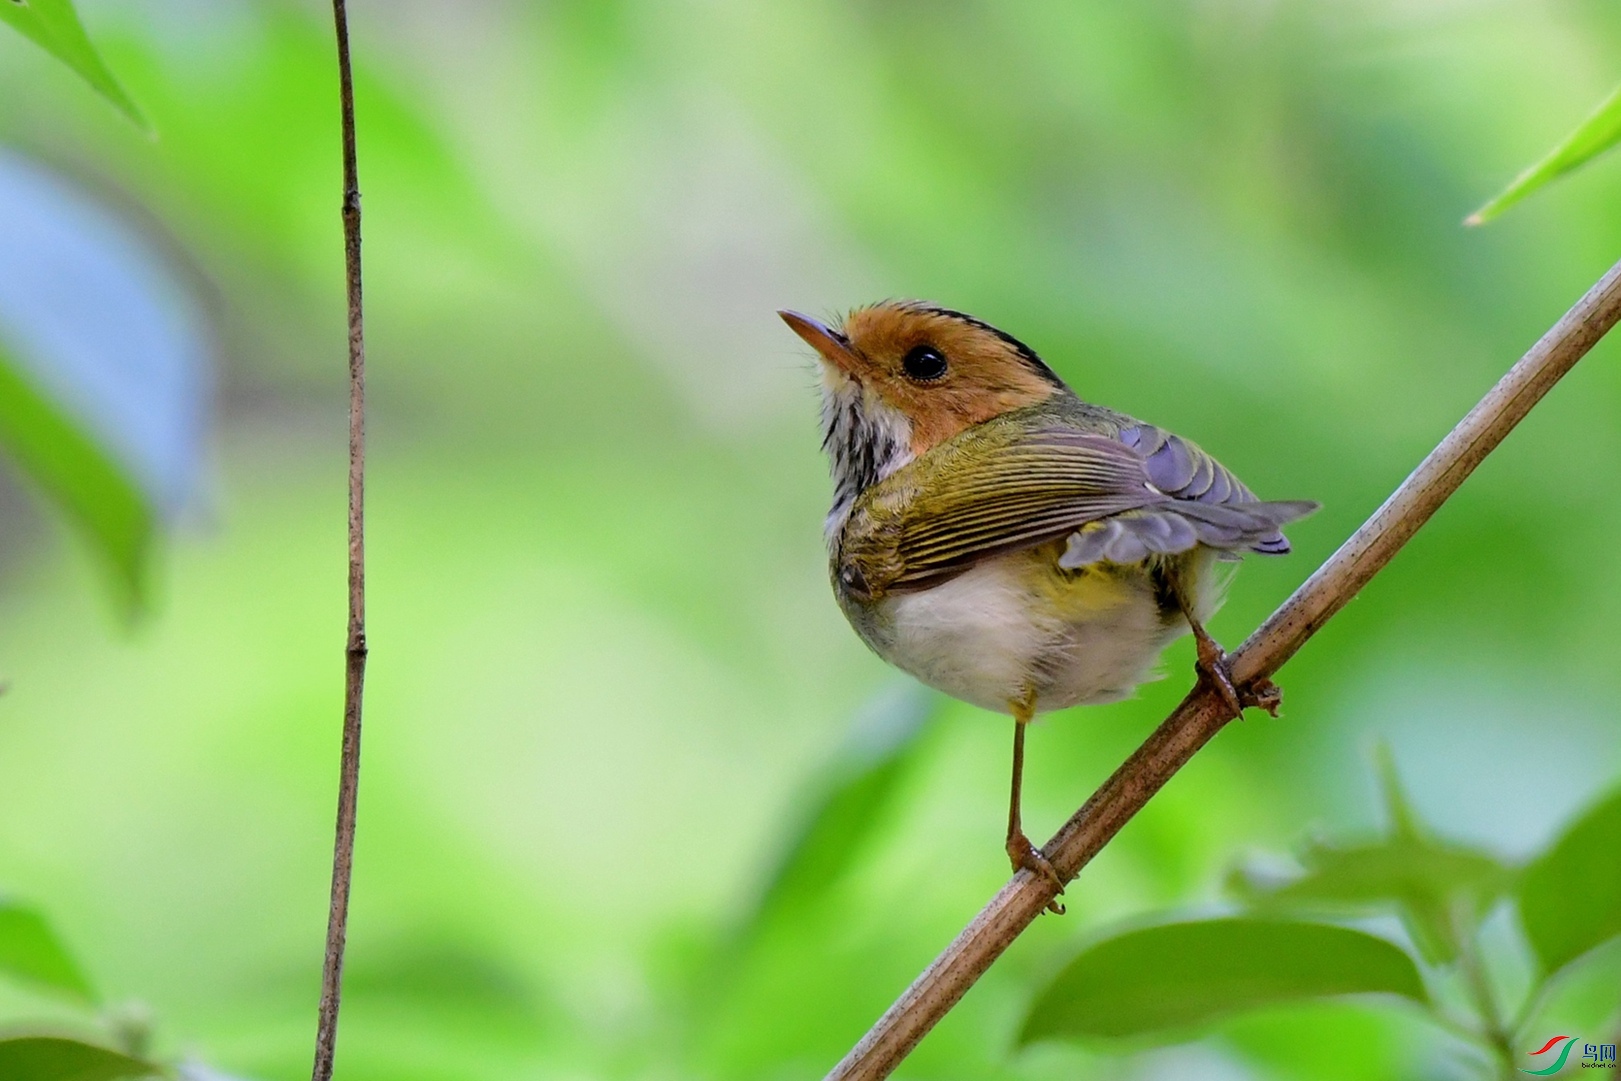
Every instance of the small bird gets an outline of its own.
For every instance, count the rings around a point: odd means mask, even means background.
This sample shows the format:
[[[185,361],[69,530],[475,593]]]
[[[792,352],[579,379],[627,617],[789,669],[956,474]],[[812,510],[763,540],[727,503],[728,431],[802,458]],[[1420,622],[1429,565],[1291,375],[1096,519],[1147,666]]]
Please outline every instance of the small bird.
[[[854,311],[837,326],[785,309],[778,315],[819,354],[822,379],[821,429],[835,490],[825,526],[834,595],[856,633],[883,659],[947,695],[1012,717],[1015,723],[1006,851],[1013,867],[1048,877],[1062,893],[1063,881],[1022,830],[1020,809],[1025,726],[1040,712],[1125,699],[1144,681],[1169,642],[1191,631],[1197,640],[1197,670],[1237,717],[1247,705],[1276,710],[1280,692],[1268,682],[1235,687],[1223,652],[1202,626],[1221,602],[1227,579],[1216,566],[1248,552],[1283,554],[1291,548],[1279,528],[1318,509],[1311,501],[1260,502],[1231,472],[1192,442],[1126,415],[1082,401],[1032,349],[1005,332],[962,312],[919,301],[887,301]]]

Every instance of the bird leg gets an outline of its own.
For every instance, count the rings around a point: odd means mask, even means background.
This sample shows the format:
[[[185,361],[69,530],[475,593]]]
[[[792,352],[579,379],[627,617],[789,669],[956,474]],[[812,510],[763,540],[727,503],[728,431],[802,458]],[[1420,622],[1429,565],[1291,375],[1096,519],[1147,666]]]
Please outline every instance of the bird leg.
[[[1195,667],[1199,678],[1210,685],[1222,699],[1233,717],[1240,717],[1245,707],[1261,708],[1276,718],[1281,701],[1281,690],[1269,679],[1262,679],[1239,686],[1233,682],[1228,654],[1208,633],[1194,614],[1191,601],[1182,587],[1180,576],[1173,568],[1166,568],[1172,592],[1195,637],[1197,658]]]
[[[1028,870],[1049,880],[1060,895],[1064,892],[1064,882],[1045,856],[1029,839],[1021,827],[1021,807],[1025,728],[1033,717],[1034,693],[1028,693],[1025,697],[1009,704],[1015,722],[1009,814],[1006,848],[1013,870]],[[1066,908],[1054,897],[1046,907],[1047,911],[1061,916]]]

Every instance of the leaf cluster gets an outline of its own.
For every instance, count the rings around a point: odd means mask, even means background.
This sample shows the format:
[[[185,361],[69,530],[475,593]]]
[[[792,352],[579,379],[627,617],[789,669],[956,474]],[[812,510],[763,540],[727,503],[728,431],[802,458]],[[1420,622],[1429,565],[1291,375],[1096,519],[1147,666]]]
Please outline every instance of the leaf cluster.
[[[1439,839],[1424,825],[1402,793],[1387,751],[1379,759],[1390,826],[1383,837],[1353,843],[1313,842],[1300,854],[1298,874],[1268,875],[1252,867],[1236,869],[1227,884],[1243,905],[1240,914],[1211,919],[1180,919],[1108,935],[1081,950],[1035,997],[1021,1026],[1021,1043],[1043,1040],[1166,1042],[1199,1035],[1220,1022],[1255,1009],[1361,994],[1419,1013],[1442,1028],[1473,1042],[1509,1077],[1514,1050],[1530,1032],[1548,992],[1621,933],[1621,790],[1601,800],[1524,866],[1511,866],[1488,853]],[[1511,905],[1536,969],[1519,1009],[1507,1017],[1481,957],[1481,925],[1500,904]],[[1345,922],[1396,915],[1407,933],[1403,943]],[[1463,1017],[1444,991],[1456,983],[1468,1004]]]
[[[10,1081],[113,1081],[160,1076],[168,1071],[138,1054],[135,1048],[117,1046],[118,1040],[108,1033],[65,1034],[60,1032],[23,1030],[0,1035],[0,1077]],[[16,902],[0,900],[0,980],[15,983],[24,989],[63,1000],[90,1012],[100,1006],[100,999],[81,969],[39,910]]]

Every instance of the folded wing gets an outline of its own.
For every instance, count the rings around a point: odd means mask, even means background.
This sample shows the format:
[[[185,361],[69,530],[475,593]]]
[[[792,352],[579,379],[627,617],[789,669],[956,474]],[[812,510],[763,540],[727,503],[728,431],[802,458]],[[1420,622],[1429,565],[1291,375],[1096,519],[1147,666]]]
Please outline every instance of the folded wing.
[[[1179,501],[1211,505],[1241,506],[1248,510],[1261,502],[1233,473],[1194,443],[1153,425],[1138,423],[1121,430],[1118,439],[1142,457],[1150,482],[1163,493]],[[1292,509],[1296,511],[1279,518],[1271,530],[1256,534],[1246,531],[1241,544],[1212,544],[1223,549],[1246,549],[1264,554],[1286,554],[1291,546],[1278,527],[1314,511],[1319,504],[1308,501],[1289,501],[1266,505]]]
[[[963,433],[869,490],[857,503],[844,531],[838,555],[838,573],[852,592],[869,596],[926,587],[956,575],[988,557],[1070,537],[1060,565],[1073,568],[1100,561],[1135,563],[1152,554],[1172,555],[1202,544],[1224,551],[1287,552],[1279,527],[1316,509],[1312,502],[1260,502],[1227,470],[1194,445],[1144,424],[1127,430],[1117,439],[1056,423],[1035,427],[996,419]]]

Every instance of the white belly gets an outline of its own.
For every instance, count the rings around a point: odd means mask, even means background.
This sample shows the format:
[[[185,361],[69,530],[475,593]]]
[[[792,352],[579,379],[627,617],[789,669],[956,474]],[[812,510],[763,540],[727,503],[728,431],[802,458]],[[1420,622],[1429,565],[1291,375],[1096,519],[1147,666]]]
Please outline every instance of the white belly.
[[[1091,568],[1069,576],[1053,570],[1053,553],[1027,551],[991,559],[935,588],[887,597],[867,608],[846,607],[858,632],[884,659],[949,695],[991,710],[1009,712],[1010,704],[1034,693],[1038,712],[1129,697],[1149,677],[1163,647],[1189,629],[1180,615],[1163,612],[1146,571],[1123,568]]]

